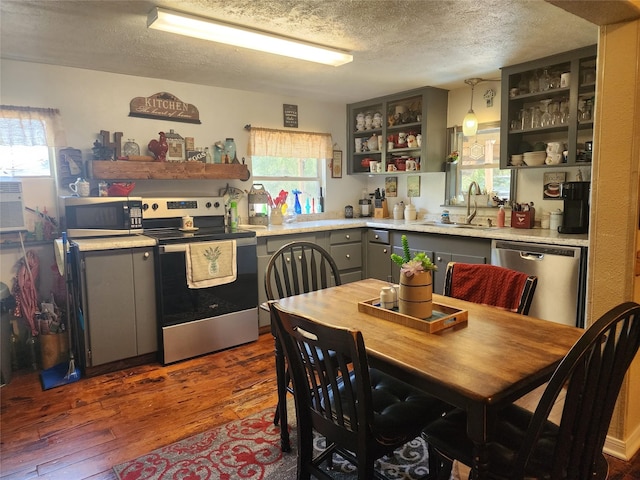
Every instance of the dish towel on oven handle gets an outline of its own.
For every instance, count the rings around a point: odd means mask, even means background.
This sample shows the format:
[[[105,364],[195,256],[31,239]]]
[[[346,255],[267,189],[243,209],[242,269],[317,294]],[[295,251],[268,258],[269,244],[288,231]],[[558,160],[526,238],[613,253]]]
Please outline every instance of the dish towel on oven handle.
[[[236,281],[237,275],[236,248],[236,240],[224,240],[226,241],[204,242],[199,242],[187,244],[186,253],[186,274],[188,287],[192,289],[203,288],[226,284]]]

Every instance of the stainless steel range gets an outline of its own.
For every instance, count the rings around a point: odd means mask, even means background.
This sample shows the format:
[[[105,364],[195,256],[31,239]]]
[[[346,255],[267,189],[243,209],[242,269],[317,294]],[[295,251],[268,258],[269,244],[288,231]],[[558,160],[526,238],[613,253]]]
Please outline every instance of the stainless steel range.
[[[143,198],[143,226],[145,235],[156,239],[156,287],[159,330],[159,348],[162,363],[166,364],[258,340],[258,301],[256,236],[254,231],[231,230],[227,225],[224,199],[220,197],[197,197],[175,198]],[[206,286],[206,282],[196,282],[193,277],[194,257],[196,248],[201,256],[204,247],[210,252],[221,250],[229,256],[232,243],[235,250],[235,275],[232,280],[226,279],[220,284]],[[193,228],[186,231],[180,228],[183,215],[193,217]],[[216,282],[214,273],[211,282]]]

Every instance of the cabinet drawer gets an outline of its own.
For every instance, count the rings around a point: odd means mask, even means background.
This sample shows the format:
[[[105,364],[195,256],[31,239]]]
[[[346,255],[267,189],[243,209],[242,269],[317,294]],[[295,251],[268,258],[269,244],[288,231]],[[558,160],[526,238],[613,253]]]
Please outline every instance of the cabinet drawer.
[[[351,242],[361,242],[362,236],[361,229],[346,229],[342,230],[332,231],[330,235],[330,244],[333,245]]]
[[[335,261],[340,271],[357,268],[361,268],[362,264],[362,248],[360,243],[356,243],[354,244],[348,244],[331,246],[330,251],[331,255]]]
[[[273,253],[283,246],[293,241],[304,241],[316,243],[316,237],[314,233],[309,235],[302,235],[288,236],[268,237],[266,241],[267,253]]]
[[[370,229],[368,232],[368,242],[388,244],[390,243],[389,238],[389,232],[385,230]]]

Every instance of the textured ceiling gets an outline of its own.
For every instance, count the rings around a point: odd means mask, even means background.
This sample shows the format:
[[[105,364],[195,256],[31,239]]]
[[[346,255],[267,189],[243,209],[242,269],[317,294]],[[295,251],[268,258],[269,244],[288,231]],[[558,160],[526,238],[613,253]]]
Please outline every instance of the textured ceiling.
[[[470,77],[499,78],[498,68],[597,43],[598,26],[543,0],[252,0],[116,1],[0,0],[0,51],[2,58],[83,68],[110,72],[291,96],[299,96],[347,103],[427,85],[451,89],[464,86],[463,80]],[[209,17],[352,51],[355,61],[344,66],[332,67],[232,47],[147,29],[147,14],[155,5]]]

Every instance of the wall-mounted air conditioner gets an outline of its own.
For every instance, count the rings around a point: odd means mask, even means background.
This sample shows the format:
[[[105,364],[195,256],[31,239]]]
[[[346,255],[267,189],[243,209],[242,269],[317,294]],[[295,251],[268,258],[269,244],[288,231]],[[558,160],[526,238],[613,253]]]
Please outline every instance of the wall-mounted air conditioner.
[[[24,212],[24,206],[21,181],[13,179],[6,179],[0,178],[0,232],[9,232],[26,231]]]

